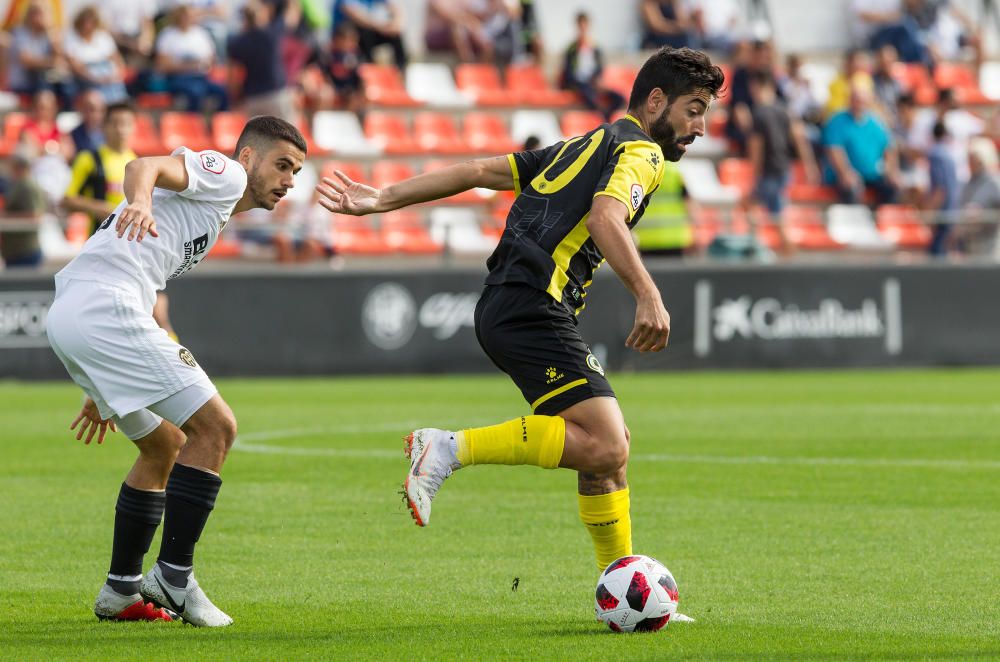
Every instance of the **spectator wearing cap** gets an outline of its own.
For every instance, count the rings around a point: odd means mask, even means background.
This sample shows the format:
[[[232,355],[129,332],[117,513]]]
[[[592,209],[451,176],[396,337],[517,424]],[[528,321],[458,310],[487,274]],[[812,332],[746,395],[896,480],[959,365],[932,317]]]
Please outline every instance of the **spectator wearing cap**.
[[[66,36],[64,50],[79,89],[99,89],[107,103],[118,103],[128,98],[124,82],[124,63],[112,36],[103,28],[97,8],[91,4],[82,8],[73,20],[73,28]]]
[[[279,117],[294,124],[299,120],[292,91],[288,86],[286,74],[282,59],[282,44],[285,33],[284,15],[277,13],[275,4],[253,0],[243,8],[243,30],[229,38],[227,49],[230,60],[242,66],[245,72],[241,93],[244,111],[248,116],[271,115]]]
[[[11,180],[5,196],[5,223],[17,223],[20,227],[10,227],[0,231],[0,254],[7,268],[36,267],[42,263],[43,256],[40,246],[37,226],[47,209],[47,201],[44,193],[35,181],[31,173],[32,156],[31,147],[23,146],[14,151],[11,161]]]
[[[213,100],[215,110],[228,110],[228,96],[224,87],[210,79],[208,74],[215,60],[215,45],[208,31],[196,23],[194,9],[186,3],[177,6],[172,13],[172,24],[161,32],[156,41],[155,69],[165,76],[168,91],[184,100],[187,112],[201,111],[206,100]]]
[[[365,60],[372,61],[374,48],[387,44],[392,50],[394,61],[397,67],[404,68],[407,62],[407,56],[402,37],[402,28],[404,20],[403,10],[396,0],[334,0],[332,29],[336,30],[338,26],[347,23],[353,24],[357,31],[360,48]]]
[[[563,88],[577,92],[587,107],[600,112],[606,121],[610,121],[613,113],[624,105],[625,99],[621,94],[600,85],[600,78],[603,71],[603,55],[600,47],[595,44],[590,34],[590,18],[585,12],[579,12],[576,17],[577,37],[566,50],[560,79]]]

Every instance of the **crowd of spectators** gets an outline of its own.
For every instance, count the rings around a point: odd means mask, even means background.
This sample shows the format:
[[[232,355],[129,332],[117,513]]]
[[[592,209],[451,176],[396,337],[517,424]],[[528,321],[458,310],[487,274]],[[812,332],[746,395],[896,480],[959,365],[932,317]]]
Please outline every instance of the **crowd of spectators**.
[[[6,213],[38,214],[39,199],[51,213],[86,212],[90,231],[120,197],[121,180],[136,128],[135,101],[145,95],[168,97],[170,109],[206,114],[233,108],[249,115],[274,114],[302,126],[316,109],[340,108],[364,115],[367,105],[361,66],[373,60],[405,70],[410,58],[403,35],[408,18],[398,0],[245,0],[236,12],[226,0],[109,0],[86,6],[57,24],[47,0],[14,0],[1,41],[6,89],[19,96],[27,118],[10,153]],[[974,252],[988,232],[982,223],[955,223],[978,212],[980,221],[999,206],[994,118],[970,112],[946,85],[932,106],[898,75],[901,67],[919,67],[930,81],[939,65],[962,58],[977,68],[984,58],[980,28],[950,0],[851,0],[850,17],[854,42],[825,88],[819,91],[808,61],[794,52],[781,59],[770,37],[748,23],[738,0],[640,0],[641,47],[684,46],[709,50],[728,67],[723,136],[730,157],[746,158],[755,179],[743,205],[759,205],[777,220],[787,205],[787,189],[797,167],[808,184],[831,186],[843,204],[903,203],[932,214],[937,221],[931,253]],[[428,57],[459,63],[487,63],[502,68],[513,63],[552,64],[557,84],[608,121],[619,116],[625,104],[621,88],[603,83],[608,55],[594,35],[588,13],[576,12],[574,38],[558,53],[545,57],[533,0],[427,0],[423,39]],[[690,241],[690,233],[677,231],[685,194],[678,171],[670,167],[646,225],[677,242]],[[311,220],[293,232],[305,235],[291,242],[269,230],[244,233],[276,248],[288,260],[329,253],[332,246],[317,246]],[[32,263],[36,245],[5,232],[0,242],[7,266]],[[59,111],[76,111],[80,123],[71,129],[58,126]],[[669,210],[666,226],[656,219],[656,209]]]

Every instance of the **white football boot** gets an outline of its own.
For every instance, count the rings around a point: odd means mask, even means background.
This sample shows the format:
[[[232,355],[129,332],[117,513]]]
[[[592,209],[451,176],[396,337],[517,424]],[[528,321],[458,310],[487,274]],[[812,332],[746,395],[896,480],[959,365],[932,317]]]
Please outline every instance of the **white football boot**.
[[[405,496],[409,510],[417,525],[422,527],[428,524],[431,512],[431,503],[444,480],[460,467],[452,446],[454,433],[446,430],[427,428],[416,430],[406,437],[405,454],[411,459],[410,469],[404,485]]]
[[[120,594],[105,583],[101,589],[95,601],[94,612],[97,617],[102,620],[137,621],[172,621],[177,615],[165,609],[158,608],[151,604],[144,601],[140,594],[126,595]]]
[[[174,587],[164,578],[158,565],[154,565],[151,571],[145,575],[140,590],[142,597],[160,607],[174,611],[186,622],[196,626],[207,627],[223,627],[233,623],[233,619],[216,607],[207,597],[192,573],[185,588]]]

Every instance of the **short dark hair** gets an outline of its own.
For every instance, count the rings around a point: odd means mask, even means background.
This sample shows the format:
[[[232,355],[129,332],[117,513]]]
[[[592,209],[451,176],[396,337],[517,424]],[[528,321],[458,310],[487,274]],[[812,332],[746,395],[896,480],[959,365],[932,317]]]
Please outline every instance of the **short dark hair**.
[[[940,140],[944,138],[949,135],[946,126],[943,121],[939,120],[933,125],[932,133],[934,140]]]
[[[629,99],[629,109],[636,109],[646,100],[653,89],[659,88],[664,92],[671,103],[680,96],[702,90],[709,92],[713,98],[718,97],[724,83],[724,75],[721,69],[712,63],[705,53],[687,48],[679,48],[663,47],[648,58],[641,68],[634,82]]]
[[[306,142],[300,131],[290,123],[278,117],[261,115],[251,118],[246,124],[237,142],[234,158],[238,156],[244,147],[248,146],[259,147],[277,140],[284,140],[294,145],[304,153],[308,152]]]
[[[123,101],[124,102],[119,102],[108,105],[105,112],[105,121],[109,120],[114,113],[123,112],[127,112],[134,115],[136,112],[134,107],[129,102]]]

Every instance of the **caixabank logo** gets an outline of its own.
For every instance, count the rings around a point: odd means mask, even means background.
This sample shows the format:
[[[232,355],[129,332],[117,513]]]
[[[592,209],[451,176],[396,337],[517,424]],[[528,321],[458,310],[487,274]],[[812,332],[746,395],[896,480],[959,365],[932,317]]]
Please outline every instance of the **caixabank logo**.
[[[868,293],[839,296],[833,294],[809,301],[804,297],[775,296],[726,291],[722,295],[710,280],[698,280],[695,286],[695,313],[694,346],[696,356],[703,357],[711,355],[715,346],[741,342],[761,343],[797,341],[836,341],[881,340],[888,355],[898,355],[902,350],[901,303],[899,280],[890,278],[883,281],[880,288]]]
[[[398,350],[408,345],[418,328],[429,330],[434,340],[447,341],[454,337],[462,328],[472,328],[474,324],[474,314],[479,292],[436,292],[419,301],[408,288],[398,283],[386,282],[378,285],[369,291],[362,305],[362,327],[368,340],[377,347],[384,350]]]

